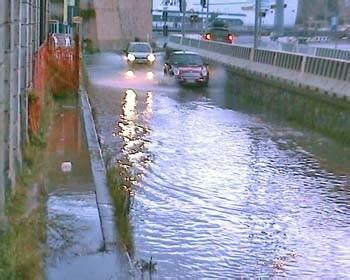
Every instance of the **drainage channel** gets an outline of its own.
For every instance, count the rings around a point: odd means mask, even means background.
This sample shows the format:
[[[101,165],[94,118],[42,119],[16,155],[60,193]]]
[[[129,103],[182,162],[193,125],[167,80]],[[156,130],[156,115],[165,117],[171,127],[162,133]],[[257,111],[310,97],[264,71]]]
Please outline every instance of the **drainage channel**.
[[[129,279],[128,263],[124,253],[116,247],[110,247],[106,250],[105,242],[98,209],[96,199],[94,178],[91,171],[90,156],[87,145],[80,108],[76,103],[69,106],[62,106],[56,111],[53,123],[48,138],[47,156],[50,163],[47,167],[47,181],[49,195],[47,205],[48,218],[47,227],[47,234],[48,254],[46,264],[46,279]]]

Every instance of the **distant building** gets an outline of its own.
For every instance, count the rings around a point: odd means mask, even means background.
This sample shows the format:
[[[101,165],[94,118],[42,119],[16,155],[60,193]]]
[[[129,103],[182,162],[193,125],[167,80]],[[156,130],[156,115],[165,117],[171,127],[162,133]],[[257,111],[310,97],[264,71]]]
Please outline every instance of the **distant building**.
[[[340,16],[343,23],[343,24],[350,25],[350,0],[342,0],[340,4],[341,9],[340,10]]]
[[[249,0],[237,1],[231,0],[210,0],[209,13],[213,16],[215,15],[220,16],[220,19],[225,19],[232,22],[232,24],[240,23],[243,25],[252,26],[255,22],[255,0]],[[158,24],[162,24],[162,11],[168,11],[168,18],[170,21],[170,17],[174,22],[182,22],[176,17],[180,17],[179,6],[179,0],[153,0],[153,21]],[[299,0],[285,0],[284,19],[284,26],[295,26],[298,10],[298,4]],[[273,7],[276,1],[274,0],[261,0],[261,8],[265,15],[262,19],[262,24],[266,26],[273,26],[275,22],[275,10]],[[206,9],[203,9],[199,0],[186,0],[187,6],[187,12],[198,14],[198,18],[206,18]]]

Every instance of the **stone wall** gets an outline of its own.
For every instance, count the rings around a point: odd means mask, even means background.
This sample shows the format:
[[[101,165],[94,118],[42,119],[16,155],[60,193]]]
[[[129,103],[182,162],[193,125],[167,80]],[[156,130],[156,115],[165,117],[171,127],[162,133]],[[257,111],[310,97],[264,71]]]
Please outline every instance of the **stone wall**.
[[[94,0],[94,7],[96,11],[96,17],[97,35],[98,47],[102,50],[120,50],[124,48],[127,42],[135,39],[136,37],[142,40],[151,40],[152,28],[151,1],[145,0]]]

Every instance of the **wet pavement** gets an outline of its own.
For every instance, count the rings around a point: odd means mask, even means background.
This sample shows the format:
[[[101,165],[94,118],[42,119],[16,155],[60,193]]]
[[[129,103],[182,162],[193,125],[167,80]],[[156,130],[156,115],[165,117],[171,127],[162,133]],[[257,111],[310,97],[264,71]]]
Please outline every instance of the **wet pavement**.
[[[50,163],[47,169],[47,181],[49,196],[47,205],[48,213],[47,238],[49,252],[47,258],[46,278],[60,280],[67,279],[129,279],[128,262],[115,251],[105,251],[98,210],[97,209],[95,191],[90,166],[90,160],[82,125],[81,113],[77,103],[68,106],[64,106],[57,110],[49,135],[47,153]],[[62,172],[61,167],[62,162],[72,162],[72,172]]]
[[[265,119],[262,115],[249,114],[235,110],[234,97],[226,85],[229,75],[222,69],[212,67],[211,81],[207,89],[179,87],[170,80],[164,79],[160,61],[153,69],[154,79],[147,79],[149,69],[137,69],[131,77],[121,55],[109,53],[86,57],[91,84],[89,90],[101,144],[105,154],[126,169],[133,184],[133,197],[131,212],[135,252],[134,260],[149,260],[151,256],[157,264],[153,279],[200,279],[207,278],[224,279],[272,277],[339,279],[347,279],[350,274],[350,158],[349,147],[344,147],[320,136],[296,130],[276,121]]]

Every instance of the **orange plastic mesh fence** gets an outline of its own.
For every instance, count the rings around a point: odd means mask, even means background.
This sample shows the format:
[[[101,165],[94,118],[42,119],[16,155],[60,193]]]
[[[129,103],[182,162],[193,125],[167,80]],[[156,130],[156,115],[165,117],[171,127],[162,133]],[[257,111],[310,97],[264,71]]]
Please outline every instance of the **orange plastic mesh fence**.
[[[46,94],[50,94],[55,97],[73,95],[77,93],[79,85],[79,48],[77,44],[69,47],[59,47],[49,43],[50,39],[40,47],[34,58],[34,68],[33,89],[29,101],[29,127],[31,135],[38,135],[40,128],[40,122]]]

